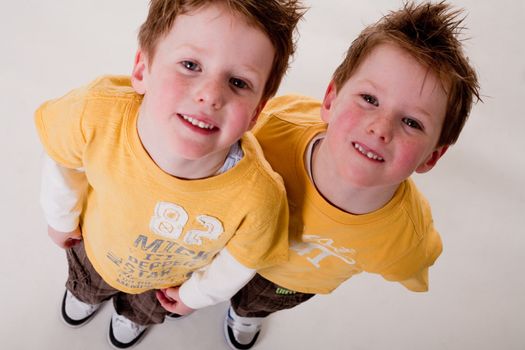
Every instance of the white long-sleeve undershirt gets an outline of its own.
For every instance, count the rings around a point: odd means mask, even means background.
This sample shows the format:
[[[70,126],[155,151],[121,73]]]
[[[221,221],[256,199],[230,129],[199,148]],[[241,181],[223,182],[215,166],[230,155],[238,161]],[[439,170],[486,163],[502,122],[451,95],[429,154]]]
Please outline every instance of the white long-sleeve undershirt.
[[[79,225],[79,219],[82,209],[88,186],[88,182],[83,168],[73,169],[63,167],[58,164],[46,154],[43,155],[43,160],[40,202],[48,225],[58,231],[65,232],[70,232],[76,229]]]
[[[79,226],[79,219],[85,199],[88,187],[88,181],[83,169],[69,169],[58,164],[46,154],[44,154],[41,193],[41,203],[47,223],[56,230],[64,232],[71,232]],[[246,267],[235,259],[224,247],[215,257],[210,264],[203,268],[194,272],[190,278],[181,285],[179,291],[181,300],[190,308],[197,309],[212,305],[229,299],[256,274],[256,270]]]

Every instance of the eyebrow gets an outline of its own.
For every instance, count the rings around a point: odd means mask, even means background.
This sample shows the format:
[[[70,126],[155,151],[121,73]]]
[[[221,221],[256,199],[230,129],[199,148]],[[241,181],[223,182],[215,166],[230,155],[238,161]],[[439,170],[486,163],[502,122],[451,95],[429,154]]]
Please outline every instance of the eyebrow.
[[[362,79],[357,81],[358,83],[362,83],[369,84],[372,88],[381,92],[384,90],[379,85],[368,79]],[[414,110],[419,114],[423,114],[425,116],[429,119],[433,119],[433,115],[423,108],[418,106],[414,106],[413,109]],[[423,89],[423,88],[424,87],[420,88]]]
[[[362,83],[368,84],[372,86],[373,88],[380,91],[384,90],[382,89],[372,81],[368,79],[362,79],[357,81],[357,83],[361,84]]]
[[[264,81],[264,75],[262,71],[255,68],[257,67],[249,64],[244,64],[242,65],[237,65],[243,68],[242,69],[247,71],[251,74],[256,75],[256,76]],[[181,49],[188,49],[188,50],[196,52],[198,54],[205,53],[206,49],[207,48],[202,48],[194,45],[190,43],[186,43],[181,45],[176,48]]]
[[[414,109],[420,114],[426,115],[425,116],[429,119],[433,119],[433,115],[424,109],[417,106]]]

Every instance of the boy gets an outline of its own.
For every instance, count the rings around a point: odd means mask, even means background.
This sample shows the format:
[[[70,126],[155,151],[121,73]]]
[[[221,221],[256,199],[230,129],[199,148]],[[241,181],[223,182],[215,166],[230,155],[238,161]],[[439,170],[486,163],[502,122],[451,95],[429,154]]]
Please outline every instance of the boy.
[[[232,298],[224,326],[226,338],[232,349],[249,349],[255,344],[264,318],[273,312],[293,307],[307,300],[317,293],[328,294],[350,277],[363,271],[380,274],[387,280],[400,282],[411,291],[426,291],[428,287],[428,270],[442,251],[441,239],[433,226],[430,208],[409,177],[413,172],[424,173],[432,169],[450,145],[456,141],[471,109],[474,96],[479,100],[477,76],[464,55],[457,37],[461,27],[460,11],[454,11],[444,2],[436,4],[406,4],[401,10],[391,13],[363,31],[352,44],[345,59],[337,69],[321,103],[302,96],[285,96],[272,100],[267,106],[254,132],[270,164],[284,179],[290,210],[289,230],[290,248],[290,261],[262,270]]]
[[[149,15],[139,32],[139,46],[131,77],[103,77],[86,87],[75,90],[63,97],[43,104],[36,112],[36,125],[47,154],[43,179],[42,201],[52,240],[67,251],[69,275],[62,303],[62,317],[69,326],[77,327],[89,321],[104,301],[113,298],[114,310],[107,337],[114,348],[130,348],[144,335],[149,325],[162,323],[168,312],[180,315],[228,299],[256,274],[254,270],[284,261],[287,257],[287,202],[280,177],[271,170],[253,136],[243,134],[252,127],[265,103],[275,93],[294,50],[293,31],[303,12],[299,1],[283,0],[249,1],[245,0],[213,1],[151,0]]]

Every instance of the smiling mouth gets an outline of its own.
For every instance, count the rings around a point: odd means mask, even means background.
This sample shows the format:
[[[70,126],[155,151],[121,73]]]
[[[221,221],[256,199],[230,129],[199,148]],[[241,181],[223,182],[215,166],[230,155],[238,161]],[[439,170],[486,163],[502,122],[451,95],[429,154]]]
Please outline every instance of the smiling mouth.
[[[180,114],[179,115],[180,117],[192,125],[201,129],[206,130],[213,130],[218,128],[215,126],[196,119],[186,115]]]
[[[354,148],[362,154],[370,159],[382,162],[384,161],[384,159],[376,154],[368,150],[367,150],[362,146],[357,143],[353,143]]]

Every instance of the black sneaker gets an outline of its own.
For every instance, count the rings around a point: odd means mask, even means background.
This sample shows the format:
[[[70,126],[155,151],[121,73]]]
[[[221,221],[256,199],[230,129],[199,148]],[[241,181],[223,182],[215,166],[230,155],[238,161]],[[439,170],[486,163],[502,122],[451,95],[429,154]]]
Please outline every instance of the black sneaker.
[[[114,312],[111,319],[108,336],[108,340],[111,346],[116,349],[125,349],[130,348],[138,343],[143,337],[148,329],[148,326],[139,325],[133,322],[127,318]]]
[[[100,309],[101,304],[92,305],[83,302],[78,299],[71,293],[66,289],[62,301],[61,308],[61,312],[62,320],[69,326],[75,328],[79,327],[87,323],[96,313]]]
[[[230,306],[227,312],[227,315],[224,322],[224,331],[226,340],[231,349],[236,350],[244,350],[251,349],[256,342],[262,326],[263,317],[244,317],[238,316]]]

